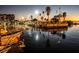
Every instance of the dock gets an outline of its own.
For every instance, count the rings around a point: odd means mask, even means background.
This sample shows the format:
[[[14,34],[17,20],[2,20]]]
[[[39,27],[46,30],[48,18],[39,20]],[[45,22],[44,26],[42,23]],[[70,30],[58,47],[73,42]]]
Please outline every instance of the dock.
[[[20,36],[22,32],[18,32],[8,35],[1,36],[0,43],[1,44],[0,47],[0,53],[5,53],[12,48],[12,47],[17,45],[17,47],[20,47],[20,43],[19,45],[20,41]],[[22,47],[22,46],[21,45],[21,47]]]

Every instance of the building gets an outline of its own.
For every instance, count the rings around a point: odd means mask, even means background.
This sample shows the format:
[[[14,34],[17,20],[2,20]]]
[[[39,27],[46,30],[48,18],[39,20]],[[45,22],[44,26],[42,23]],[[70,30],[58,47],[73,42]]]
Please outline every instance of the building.
[[[12,24],[13,24],[15,19],[15,15],[13,14],[0,14],[0,23],[5,22],[11,25]]]
[[[15,15],[13,14],[0,14],[0,21],[13,21],[15,19]]]
[[[4,31],[8,31],[8,27],[9,29],[12,25],[13,27],[15,23],[15,15],[13,14],[0,14],[0,25],[6,30]]]

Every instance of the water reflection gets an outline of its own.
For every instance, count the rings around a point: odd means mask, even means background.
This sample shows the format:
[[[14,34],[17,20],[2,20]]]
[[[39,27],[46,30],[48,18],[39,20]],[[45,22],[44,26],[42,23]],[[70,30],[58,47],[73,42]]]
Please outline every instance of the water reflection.
[[[50,48],[54,46],[52,45],[60,44],[63,40],[64,39],[66,38],[65,31],[67,31],[67,28],[63,28],[62,30],[62,28],[58,29],[39,29],[33,28],[27,31],[25,31],[22,33],[21,40],[24,41],[24,45],[25,44],[27,48]]]
[[[46,42],[47,42],[46,45],[48,47],[50,47],[50,42],[49,37]]]
[[[37,34],[36,33],[35,39],[38,40],[39,39],[39,35]]]
[[[62,35],[62,39],[65,39],[66,38],[65,31]]]
[[[47,51],[64,52],[62,51],[66,52],[65,51],[71,52],[75,51],[79,51],[79,29],[77,25],[76,26],[65,28],[51,29],[43,29],[31,28],[31,29],[27,31],[27,30],[23,32],[21,36],[21,40],[25,42],[23,43],[27,46],[24,48],[26,52],[27,49],[31,51],[33,50],[35,53],[35,51],[39,52],[37,51],[42,51],[42,50],[47,52]]]

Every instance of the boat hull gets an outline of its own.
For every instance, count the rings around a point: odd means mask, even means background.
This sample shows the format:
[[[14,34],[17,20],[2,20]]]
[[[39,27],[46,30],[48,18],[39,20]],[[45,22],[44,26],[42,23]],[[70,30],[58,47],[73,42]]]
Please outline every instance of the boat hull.
[[[45,24],[37,26],[40,28],[48,28],[46,29],[53,28],[61,28],[68,27],[68,24],[50,24],[44,25]]]

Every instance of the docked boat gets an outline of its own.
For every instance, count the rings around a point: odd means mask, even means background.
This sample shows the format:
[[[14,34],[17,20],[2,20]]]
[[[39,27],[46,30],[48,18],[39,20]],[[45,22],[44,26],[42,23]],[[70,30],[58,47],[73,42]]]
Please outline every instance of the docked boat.
[[[68,27],[68,24],[67,23],[63,24],[65,23],[62,23],[58,24],[48,24],[47,23],[46,28],[59,28]]]
[[[51,28],[49,29],[54,28],[61,28],[68,27],[68,23],[64,22],[65,23],[54,23],[42,22],[37,22],[35,25],[35,27],[40,28],[47,28],[47,29]]]

